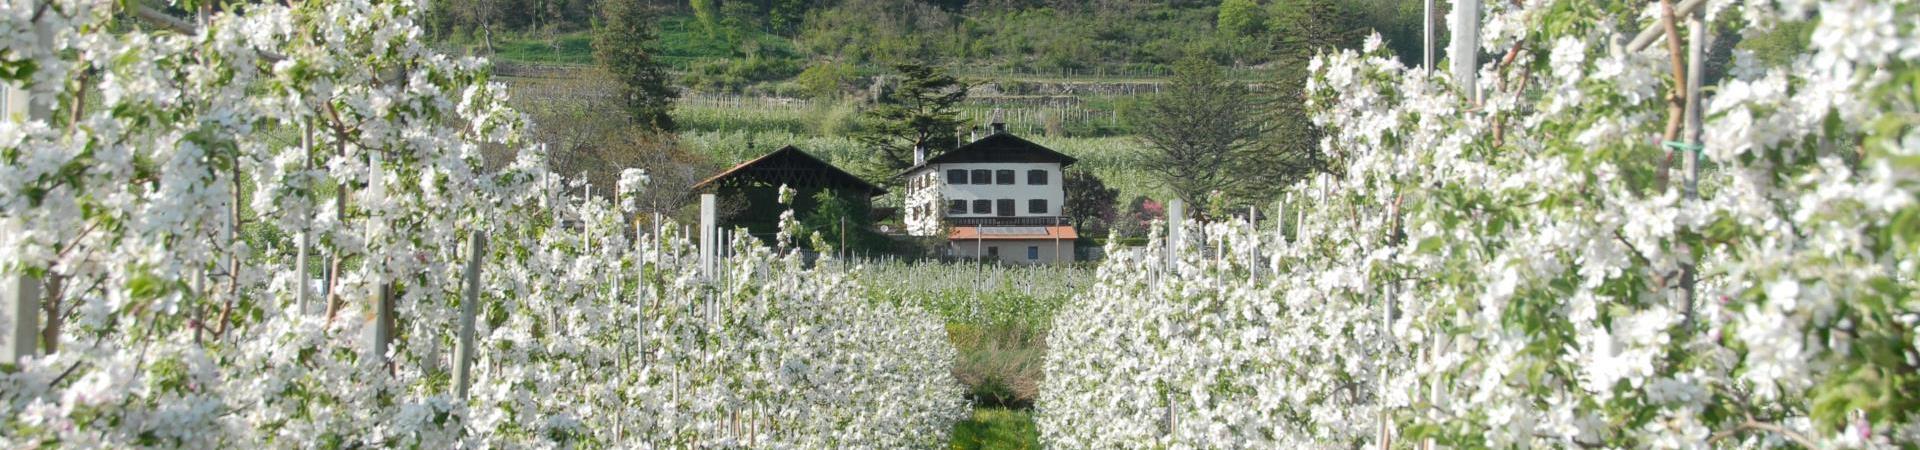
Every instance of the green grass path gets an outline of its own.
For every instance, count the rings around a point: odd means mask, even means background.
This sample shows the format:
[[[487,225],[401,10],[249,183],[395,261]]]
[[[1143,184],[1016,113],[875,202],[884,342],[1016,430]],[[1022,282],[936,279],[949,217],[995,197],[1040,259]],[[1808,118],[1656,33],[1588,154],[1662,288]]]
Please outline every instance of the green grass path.
[[[971,418],[956,424],[950,446],[954,450],[995,449],[1039,449],[1039,434],[1029,411],[994,408],[976,408]]]

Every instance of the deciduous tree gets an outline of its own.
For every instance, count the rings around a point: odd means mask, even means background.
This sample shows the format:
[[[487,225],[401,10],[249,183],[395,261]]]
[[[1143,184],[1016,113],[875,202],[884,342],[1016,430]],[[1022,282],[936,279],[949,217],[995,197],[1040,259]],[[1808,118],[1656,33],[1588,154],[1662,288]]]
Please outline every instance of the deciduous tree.
[[[1075,228],[1085,235],[1104,235],[1117,216],[1116,204],[1119,193],[1118,189],[1108,187],[1100,178],[1090,171],[1084,170],[1067,170],[1064,175],[1063,185],[1065,192],[1064,212]]]

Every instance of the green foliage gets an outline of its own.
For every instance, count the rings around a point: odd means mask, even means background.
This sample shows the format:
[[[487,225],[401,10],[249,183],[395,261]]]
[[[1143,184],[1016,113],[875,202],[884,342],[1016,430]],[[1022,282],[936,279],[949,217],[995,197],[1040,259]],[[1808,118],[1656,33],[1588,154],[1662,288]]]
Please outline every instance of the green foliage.
[[[828,190],[820,190],[813,193],[811,208],[804,210],[797,206],[803,231],[802,236],[817,233],[830,248],[816,247],[812,249],[823,253],[833,251],[846,251],[850,254],[863,254],[885,249],[885,238],[874,233],[868,205],[860,199],[847,198],[854,194]]]
[[[897,86],[881,98],[879,103],[866,113],[866,130],[856,137],[873,151],[873,163],[864,167],[867,178],[889,186],[898,186],[897,174],[912,165],[915,148],[924,149],[930,157],[956,147],[955,133],[961,124],[957,117],[958,107],[967,97],[966,86],[940,69],[920,64],[899,64],[893,67],[898,77]]]
[[[1134,126],[1148,150],[1143,159],[1148,171],[1189,205],[1204,205],[1207,198],[1214,193],[1261,185],[1257,181],[1268,171],[1266,149],[1260,139],[1266,127],[1252,111],[1256,109],[1251,90],[1244,84],[1226,79],[1217,65],[1199,58],[1181,61],[1165,92],[1153,96],[1135,120]]]
[[[496,40],[494,59],[528,63],[557,64],[594,64],[593,37],[591,33],[583,31],[544,37],[530,35],[505,37]]]
[[[690,0],[690,6],[703,29],[707,34],[709,38],[715,37],[717,29],[716,10],[714,4],[714,0]]]
[[[801,86],[803,95],[814,98],[830,98],[842,96],[853,84],[857,79],[857,74],[853,65],[837,62],[823,62],[809,67],[800,73],[795,81]]]
[[[1804,54],[1811,43],[1811,36],[1815,23],[1810,21],[1786,22],[1771,28],[1756,30],[1738,41],[1737,48],[1753,52],[1754,58],[1766,67],[1783,67],[1791,63],[1794,57]]]
[[[601,0],[602,20],[593,43],[595,56],[601,66],[623,85],[619,93],[624,108],[632,120],[644,126],[658,130],[672,130],[674,126],[670,113],[673,100],[679,95],[669,86],[667,73],[661,65],[652,58],[649,48],[655,36],[650,24],[653,18],[638,0]]]
[[[1305,62],[1317,52],[1340,48],[1354,48],[1368,32],[1355,17],[1355,13],[1332,0],[1278,0],[1270,6],[1273,19],[1269,24],[1279,43],[1278,53],[1291,60],[1300,63],[1296,70],[1304,72],[1306,68]]]
[[[740,92],[752,85],[772,81],[787,79],[800,72],[795,60],[788,58],[771,58],[755,55],[740,59],[713,59],[703,60],[693,64],[681,79],[682,84],[690,89],[706,92]]]
[[[1120,193],[1118,189],[1110,188],[1096,175],[1086,170],[1076,169],[1065,170],[1063,184],[1065,195],[1065,214],[1082,236],[1105,236],[1113,221],[1117,219],[1117,202]]]
[[[1248,35],[1259,31],[1263,28],[1265,17],[1264,12],[1254,0],[1224,0],[1220,5],[1218,20],[1218,30],[1223,33],[1229,33],[1237,35]]]

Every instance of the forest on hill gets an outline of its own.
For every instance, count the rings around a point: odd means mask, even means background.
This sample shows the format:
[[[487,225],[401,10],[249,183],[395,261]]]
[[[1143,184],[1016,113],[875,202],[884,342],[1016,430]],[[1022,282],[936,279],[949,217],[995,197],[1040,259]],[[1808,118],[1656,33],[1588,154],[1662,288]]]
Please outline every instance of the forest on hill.
[[[1398,55],[1419,55],[1420,0],[1363,0],[1334,2],[1322,0],[1160,0],[941,0],[919,1],[869,0],[640,0],[658,19],[660,59],[683,70],[734,75],[749,81],[787,79],[805,71],[866,70],[901,61],[919,61],[980,70],[1100,74],[1166,73],[1179,59],[1196,55],[1227,66],[1250,67],[1275,63],[1289,33],[1287,17],[1317,13],[1315,25],[1347,32],[1354,40],[1372,30],[1382,34]],[[600,0],[450,0],[436,3],[427,27],[436,39],[477,50],[490,48],[506,60],[591,63],[588,38]]]

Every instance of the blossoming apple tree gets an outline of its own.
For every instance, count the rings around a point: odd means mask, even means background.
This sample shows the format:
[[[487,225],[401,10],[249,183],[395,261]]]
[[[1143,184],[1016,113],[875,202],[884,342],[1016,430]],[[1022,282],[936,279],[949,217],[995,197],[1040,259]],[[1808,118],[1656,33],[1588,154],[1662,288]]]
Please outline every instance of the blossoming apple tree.
[[[690,243],[670,224],[639,233],[618,203],[570,195],[575,183],[546,172],[542,148],[523,139],[527,125],[481,59],[442,56],[421,43],[418,2],[341,1],[231,5],[188,21],[124,2],[56,0],[0,2],[0,77],[29,95],[35,113],[0,122],[0,276],[37,283],[46,292],[35,354],[0,364],[0,447],[573,447],[901,447],[940,442],[964,407],[937,319],[921,310],[863,302],[843,274],[805,268],[797,255],[740,240],[716,269],[698,270]],[[474,296],[476,344],[466,353],[455,324],[465,292]],[[452,389],[455,352],[474,357],[464,399]],[[646,186],[644,173],[622,175],[619,200]],[[488,238],[482,254],[462,244],[478,233]],[[470,289],[462,267],[476,261],[480,270]]]
[[[1668,56],[1685,50],[1678,43],[1631,51],[1626,30],[1663,24],[1662,4],[1540,0],[1488,3],[1479,48],[1498,57],[1478,68],[1480,102],[1469,101],[1448,77],[1403,66],[1371,40],[1363,51],[1330,53],[1314,60],[1310,96],[1335,170],[1291,190],[1316,202],[1287,206],[1285,233],[1228,223],[1189,225],[1205,237],[1178,246],[1175,260],[1120,252],[1099,274],[1103,283],[1057,318],[1037,420],[1046,440],[1064,446],[1185,448],[1303,446],[1391,446],[1613,448],[1907,448],[1920,443],[1920,229],[1920,52],[1919,5],[1904,1],[1708,1],[1705,20],[1752,34],[1786,21],[1812,21],[1811,48],[1784,67],[1765,67],[1741,51],[1724,70],[1692,74],[1706,80],[1701,147],[1673,137],[1669,105],[1684,91],[1687,69]],[[1687,158],[1699,158],[1698,195],[1688,196],[1680,169]]]

